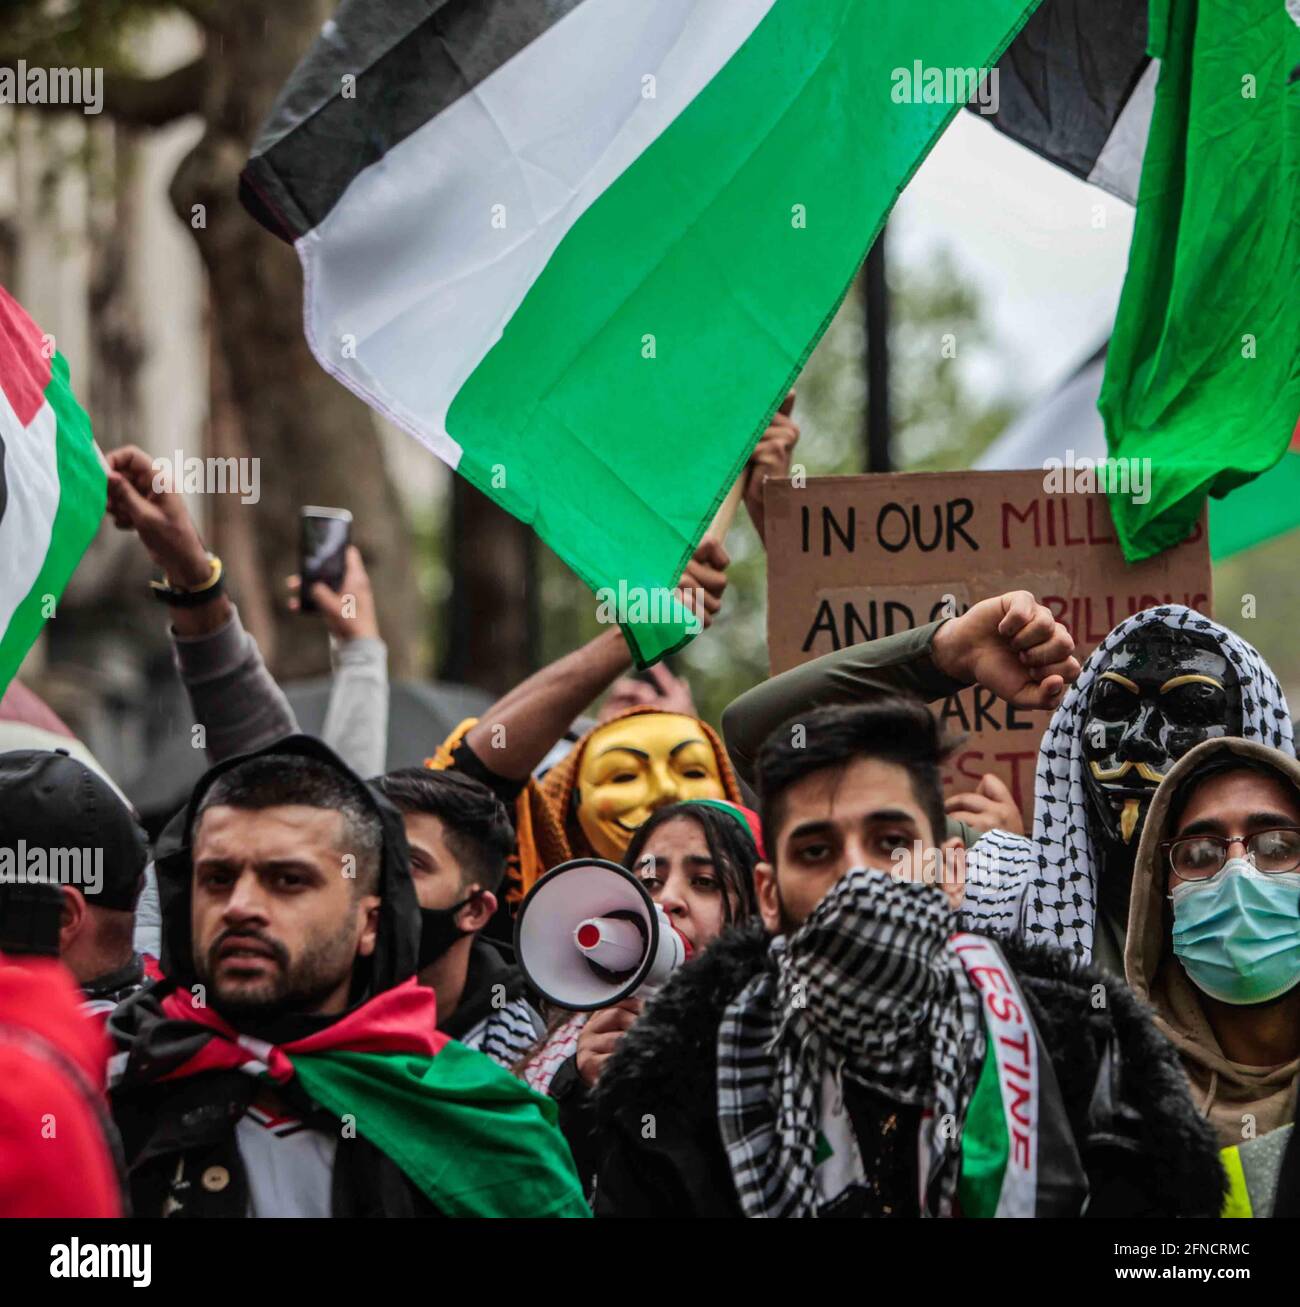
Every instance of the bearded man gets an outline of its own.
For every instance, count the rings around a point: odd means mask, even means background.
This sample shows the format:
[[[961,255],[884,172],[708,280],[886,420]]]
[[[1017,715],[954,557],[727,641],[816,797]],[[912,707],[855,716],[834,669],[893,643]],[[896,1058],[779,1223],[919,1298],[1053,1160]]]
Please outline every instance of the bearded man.
[[[165,978],[134,995],[110,1018],[109,1031],[121,1050],[111,1067],[112,1110],[123,1137],[134,1211],[149,1216],[579,1215],[587,1212],[567,1147],[554,1125],[555,1109],[486,1057],[438,1033],[434,992],[416,979],[420,923],[401,815],[318,741],[299,735],[215,767],[199,782],[157,861],[163,922],[161,963]]]

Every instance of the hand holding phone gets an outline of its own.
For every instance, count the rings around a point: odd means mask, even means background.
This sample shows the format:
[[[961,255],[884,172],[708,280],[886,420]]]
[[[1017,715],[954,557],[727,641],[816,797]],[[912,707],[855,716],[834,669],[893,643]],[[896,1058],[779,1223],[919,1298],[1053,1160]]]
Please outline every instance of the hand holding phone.
[[[322,582],[337,592],[342,586],[346,562],[346,552],[349,544],[352,515],[348,510],[306,505],[300,512],[300,611],[316,611],[317,607],[310,595],[315,582]]]

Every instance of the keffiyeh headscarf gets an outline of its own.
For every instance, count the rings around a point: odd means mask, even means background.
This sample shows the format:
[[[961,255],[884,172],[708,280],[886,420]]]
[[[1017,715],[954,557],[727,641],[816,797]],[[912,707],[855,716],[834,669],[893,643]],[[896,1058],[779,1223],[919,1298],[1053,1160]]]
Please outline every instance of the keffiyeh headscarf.
[[[751,980],[725,1012],[718,1034],[718,1120],[740,1203],[747,1216],[815,1216],[819,1197],[814,1176],[821,1087],[825,1073],[850,1078],[900,1104],[926,1107],[961,1124],[982,1063],[986,1039],[979,1001],[948,942],[954,919],[941,890],[932,886],[894,881],[888,873],[859,869],[848,872],[826,895],[799,930],[771,942],[776,964]],[[960,1129],[936,1132],[927,1189],[938,1212],[950,1210],[960,1171]]]
[[[1244,737],[1295,754],[1291,716],[1278,680],[1257,650],[1226,628],[1182,605],[1167,605],[1139,612],[1113,629],[1084,663],[1080,675],[1054,713],[1041,741],[1035,776],[1035,813],[1032,839],[991,831],[967,850],[972,870],[961,920],[970,929],[987,932],[1015,932],[1032,943],[1047,943],[1069,950],[1086,962],[1092,955],[1096,909],[1096,855],[1090,833],[1084,776],[1083,723],[1095,679],[1108,668],[1115,649],[1133,632],[1155,623],[1212,638],[1236,671],[1240,685]]]

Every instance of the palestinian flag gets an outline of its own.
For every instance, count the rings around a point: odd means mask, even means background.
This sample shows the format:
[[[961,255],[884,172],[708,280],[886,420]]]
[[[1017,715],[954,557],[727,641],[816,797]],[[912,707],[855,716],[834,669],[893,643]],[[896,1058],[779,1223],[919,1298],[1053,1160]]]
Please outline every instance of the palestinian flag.
[[[1099,401],[1111,456],[1151,460],[1150,502],[1111,495],[1112,516],[1127,559],[1144,559],[1187,537],[1208,493],[1222,496],[1277,465],[1293,436],[1300,413],[1300,315],[1295,301],[1300,261],[1300,87],[1300,6],[1268,0],[1151,0],[1150,48],[1162,62],[1143,171],[1130,259]]]
[[[612,600],[643,666],[686,641],[690,621],[661,604],[843,297],[899,192],[970,91],[942,101],[907,83],[913,69],[951,73],[990,66],[1038,3],[1031,0],[546,0],[345,0],[283,91],[241,180],[244,203],[272,231],[295,244],[304,267],[306,336],[320,364],[537,532],[594,589]]]
[[[558,1128],[556,1105],[488,1058],[437,1031],[435,993],[412,978],[366,1001],[328,1026],[300,1040],[274,1045],[239,1033],[210,1007],[196,1005],[192,991],[163,984],[141,993],[115,1015],[108,1031],[124,1050],[109,1060],[109,1085],[115,1094],[212,1072],[236,1070],[278,1085],[295,1080],[312,1100],[389,1157],[444,1216],[585,1217],[590,1214],[568,1147]]]
[[[4,287],[0,285],[0,694],[4,691],[49,616],[102,519],[106,504],[106,477],[86,415],[70,389],[68,363]]]
[[[1147,0],[1044,0],[998,63],[996,103],[987,94],[967,107],[985,117],[996,129],[1083,180],[1091,182],[1130,202],[1135,203],[1160,66],[1148,53]]]
[[[961,932],[949,941],[982,1002],[987,1038],[985,1061],[963,1120],[958,1198],[961,1214],[968,1217],[1078,1217],[1088,1194],[1088,1185],[1054,1069],[1013,970],[995,941],[985,936]]]

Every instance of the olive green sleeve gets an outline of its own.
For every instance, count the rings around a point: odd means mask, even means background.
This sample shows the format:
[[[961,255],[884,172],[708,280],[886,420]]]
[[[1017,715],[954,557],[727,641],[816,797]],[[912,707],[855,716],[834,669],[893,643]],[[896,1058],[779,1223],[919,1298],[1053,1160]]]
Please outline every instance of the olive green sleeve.
[[[754,766],[761,744],[772,731],[795,715],[824,705],[852,703],[876,693],[909,692],[928,702],[948,697],[966,686],[937,669],[932,658],[932,639],[941,622],[934,622],[914,629],[833,652],[772,677],[734,700],[723,713],[722,724],[728,751],[738,774],[752,787],[754,780]]]

